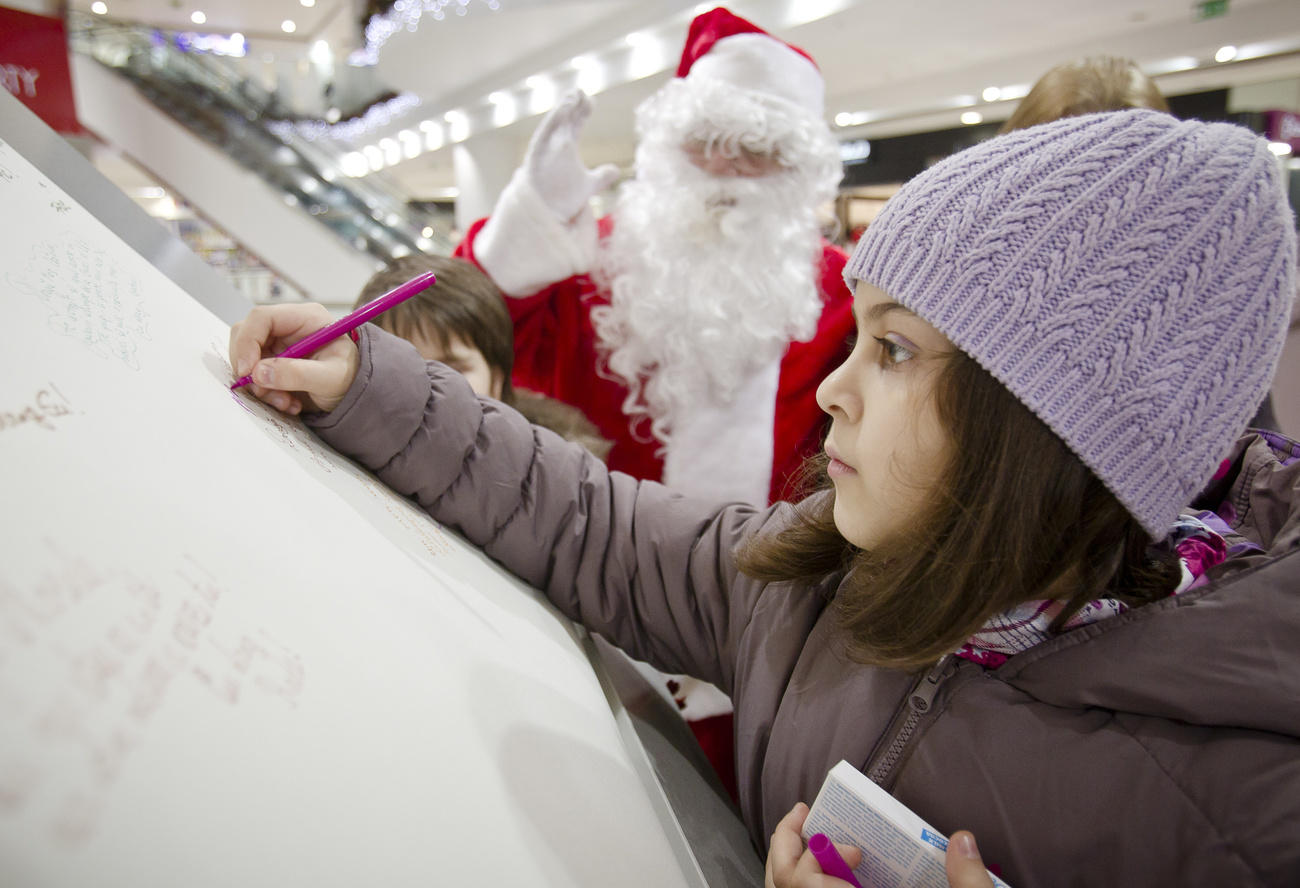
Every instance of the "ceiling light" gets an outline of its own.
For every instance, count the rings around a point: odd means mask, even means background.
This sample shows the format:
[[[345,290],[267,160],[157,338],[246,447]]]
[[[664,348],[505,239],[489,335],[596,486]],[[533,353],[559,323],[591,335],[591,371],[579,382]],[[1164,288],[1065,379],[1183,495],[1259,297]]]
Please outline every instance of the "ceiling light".
[[[315,0],[300,0],[301,6],[307,8],[312,8],[315,4]]]
[[[1270,151],[1275,155],[1281,157],[1287,156],[1291,154],[1293,149],[1289,142],[1271,141],[1268,146]]]
[[[981,123],[983,119],[982,115],[976,111],[966,111],[961,114],[960,119],[962,124],[967,125],[972,125]]]
[[[191,22],[195,24],[201,25],[206,22],[206,15],[201,11],[197,10],[191,13],[190,18]]]
[[[998,100],[1001,95],[1001,89],[995,86],[991,86],[984,89],[981,94],[984,102],[993,102]]]
[[[407,159],[411,159],[419,155],[422,149],[421,139],[413,130],[401,130],[398,134],[398,142],[400,143],[403,155]]]
[[[1238,50],[1236,46],[1226,45],[1219,48],[1216,52],[1214,57],[1216,62],[1223,63],[1233,60],[1238,54]]]
[[[625,40],[630,47],[626,73],[627,79],[636,80],[657,73],[669,65],[668,49],[664,41],[658,39],[648,32],[638,32],[627,35]]]
[[[107,14],[108,9],[106,4],[100,0],[96,0],[96,2],[92,3],[91,8],[92,12],[98,15],[103,15]]]
[[[504,104],[509,102],[510,98],[507,93],[500,91],[494,91],[488,95],[488,101],[493,104],[498,105]]]
[[[286,33],[293,33],[296,29],[296,23],[292,20],[287,19],[281,22],[281,30]]]
[[[462,142],[469,136],[469,120],[465,112],[460,110],[453,110],[445,113],[444,117],[449,127],[449,138],[451,142]]]
[[[553,80],[548,77],[540,75],[532,75],[525,80],[526,85],[531,89],[527,105],[529,113],[537,114],[546,112],[554,105],[557,99],[557,88]]]
[[[568,64],[574,69],[580,71],[588,69],[596,63],[590,56],[580,55],[573,57]]]
[[[398,163],[402,160],[401,148],[395,140],[390,138],[382,138],[379,143],[379,147],[383,153],[384,160],[387,165],[394,165]]]
[[[427,239],[432,237],[434,233],[433,228],[429,226],[425,226],[421,232],[421,236]]]

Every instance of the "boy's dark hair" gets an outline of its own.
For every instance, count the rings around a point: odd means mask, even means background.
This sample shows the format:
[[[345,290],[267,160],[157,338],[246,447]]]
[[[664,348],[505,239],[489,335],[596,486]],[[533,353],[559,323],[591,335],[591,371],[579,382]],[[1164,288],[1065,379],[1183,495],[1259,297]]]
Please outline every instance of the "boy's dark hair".
[[[1064,118],[1097,112],[1139,108],[1168,112],[1170,107],[1154,83],[1131,59],[1110,56],[1096,56],[1059,65],[1049,70],[1038,79],[999,131],[1004,133]]]
[[[934,394],[939,420],[951,435],[947,467],[916,523],[868,552],[851,545],[838,533],[833,520],[833,493],[808,497],[795,508],[799,519],[780,532],[751,538],[737,553],[740,571],[759,580],[820,583],[829,573],[848,573],[833,604],[847,636],[849,657],[863,663],[920,671],[959,647],[991,617],[1024,601],[1045,598],[1066,599],[1067,605],[1052,625],[1056,630],[1087,601],[1105,595],[1135,605],[1169,595],[1180,576],[1175,555],[1148,549],[1152,540],[1138,522],[1051,430],[970,357],[954,349],[940,373]],[[808,468],[828,488],[824,459]]]
[[[514,357],[513,327],[501,292],[487,275],[471,263],[457,258],[420,254],[413,254],[393,261],[366,283],[356,303],[359,307],[421,273],[432,271],[438,276],[436,283],[410,299],[379,315],[371,322],[392,334],[409,339],[413,333],[437,343],[446,351],[452,335],[480,350],[493,374],[502,380],[501,401],[512,405],[514,396],[511,380]]]

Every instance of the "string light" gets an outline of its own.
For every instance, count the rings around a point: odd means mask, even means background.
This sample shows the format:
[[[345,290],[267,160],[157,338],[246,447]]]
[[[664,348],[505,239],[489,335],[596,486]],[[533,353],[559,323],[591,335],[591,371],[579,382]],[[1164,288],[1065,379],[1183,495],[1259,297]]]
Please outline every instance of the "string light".
[[[371,133],[387,126],[393,121],[421,104],[419,97],[410,93],[403,93],[387,101],[370,107],[361,117],[330,125],[320,120],[307,120],[294,122],[280,121],[269,123],[268,128],[283,139],[295,134],[309,141],[331,139],[352,143],[361,141]]]
[[[446,10],[450,7],[459,15],[466,16],[472,0],[398,0],[389,11],[371,18],[365,27],[365,46],[353,52],[347,61],[354,66],[372,66],[377,64],[379,51],[390,38],[402,31],[414,33],[426,13],[439,22],[446,18]],[[500,0],[478,0],[479,4],[494,12],[500,8]]]

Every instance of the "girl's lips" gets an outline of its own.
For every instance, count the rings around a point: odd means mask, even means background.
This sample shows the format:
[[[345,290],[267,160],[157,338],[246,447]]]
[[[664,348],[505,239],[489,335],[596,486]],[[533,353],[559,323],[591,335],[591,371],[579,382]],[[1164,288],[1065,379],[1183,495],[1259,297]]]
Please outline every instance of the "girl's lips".
[[[832,479],[849,475],[856,474],[856,470],[839,460],[832,458],[829,463],[827,470],[828,474]]]
[[[830,461],[827,469],[828,474],[831,478],[842,477],[847,475],[856,474],[856,470],[851,466],[839,459],[837,454],[833,447],[826,445],[826,454]]]

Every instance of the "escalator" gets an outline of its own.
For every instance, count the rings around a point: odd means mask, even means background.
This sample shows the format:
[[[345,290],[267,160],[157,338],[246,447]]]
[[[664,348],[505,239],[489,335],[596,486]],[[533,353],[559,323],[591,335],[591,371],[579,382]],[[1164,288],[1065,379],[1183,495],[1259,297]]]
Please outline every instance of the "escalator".
[[[414,252],[450,253],[450,221],[408,204],[404,195],[385,191],[381,183],[349,178],[337,172],[337,157],[347,149],[296,137],[293,128],[275,124],[289,116],[274,95],[239,77],[214,58],[183,52],[153,31],[72,14],[68,22],[76,103],[81,124],[182,196],[203,217],[227,233],[310,299],[333,303],[349,302],[372,272],[390,259]]]

